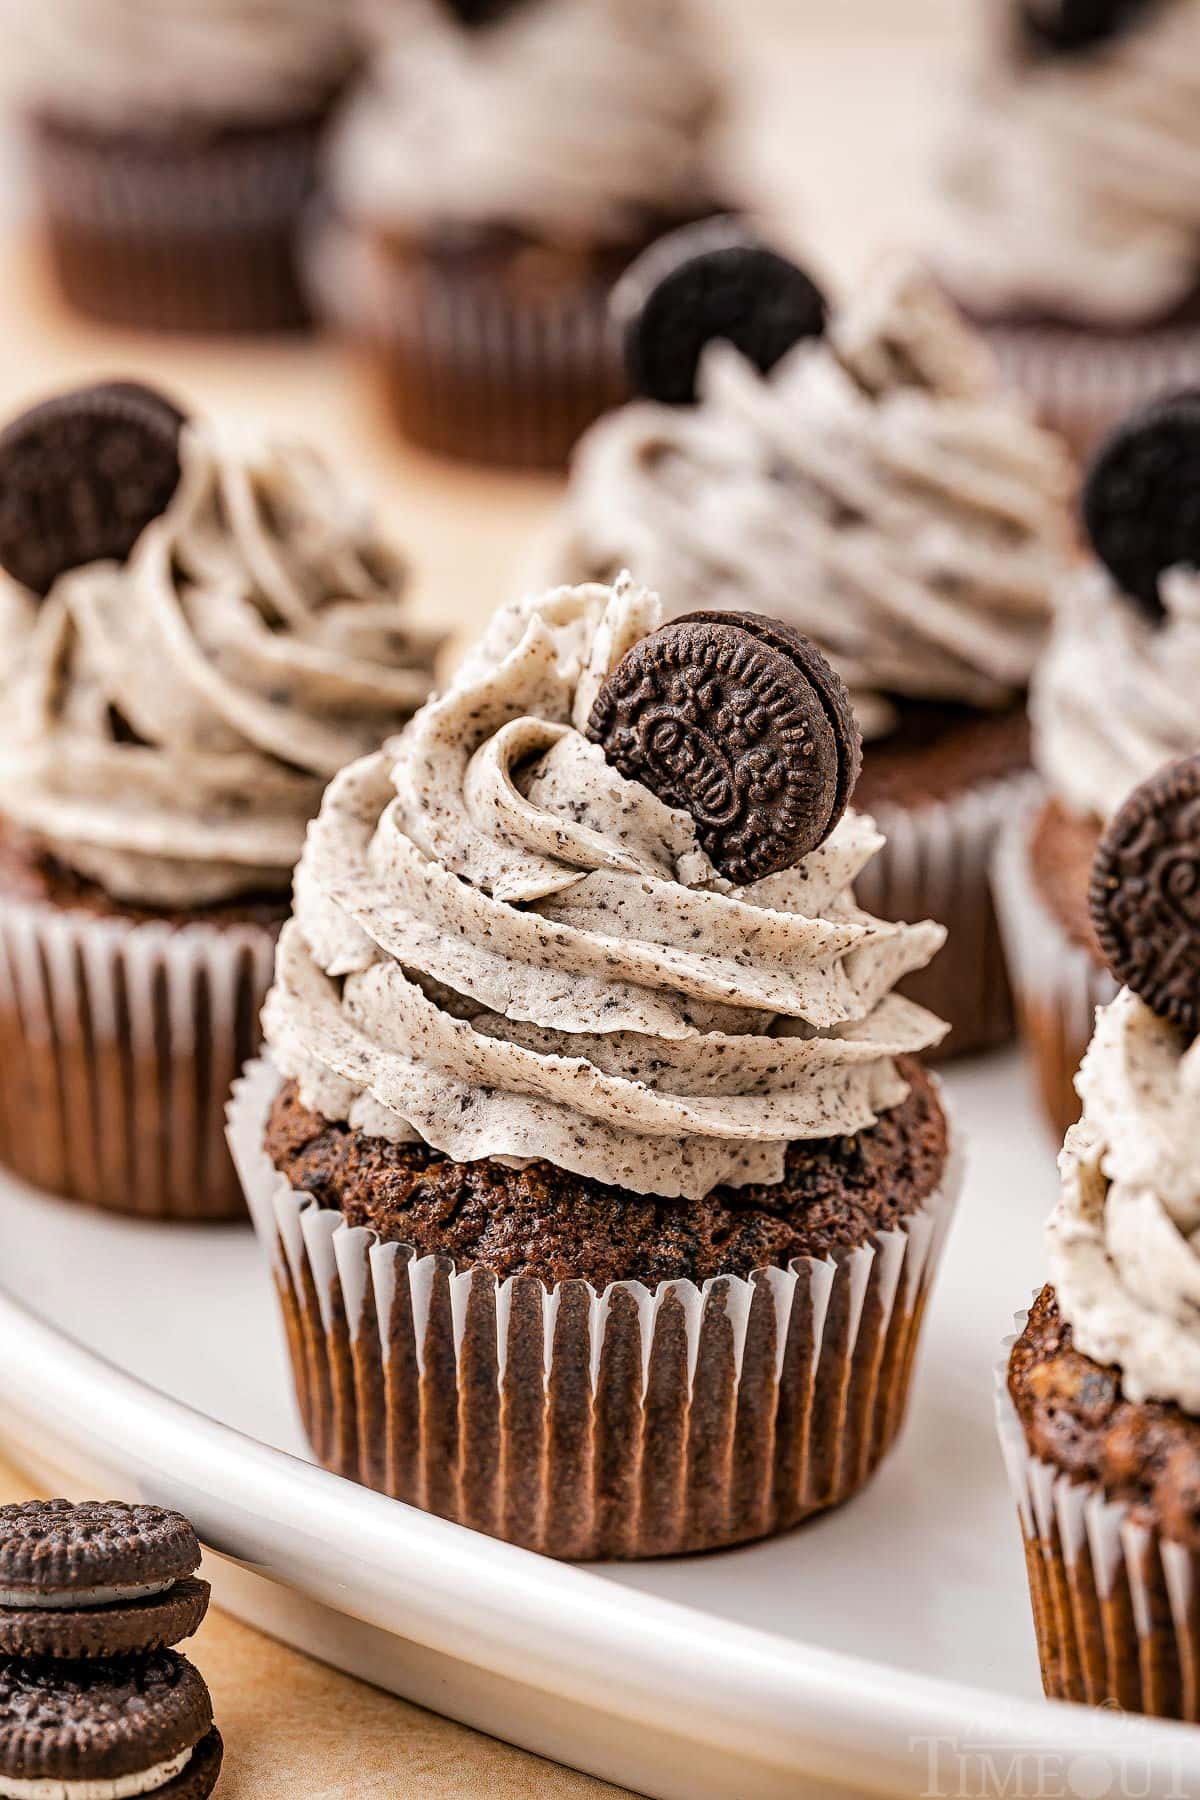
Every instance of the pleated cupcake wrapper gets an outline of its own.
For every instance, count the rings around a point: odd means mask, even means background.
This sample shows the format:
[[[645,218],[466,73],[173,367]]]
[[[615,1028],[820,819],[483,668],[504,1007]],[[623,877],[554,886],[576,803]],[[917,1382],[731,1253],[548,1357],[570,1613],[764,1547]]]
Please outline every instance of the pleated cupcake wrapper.
[[[317,122],[284,125],[241,140],[199,142],[193,152],[155,155],[151,145],[107,146],[34,122],[31,129],[33,163],[56,273],[68,300],[80,310],[111,322],[153,328],[197,331],[257,331],[292,328],[309,317],[299,281],[297,241],[301,218],[316,183]]]
[[[993,327],[985,331],[1006,383],[1023,391],[1031,399],[1044,422],[1061,433],[1081,455],[1089,453],[1105,433],[1137,407],[1170,390],[1195,385],[1200,378],[1200,325],[1155,329],[1135,337],[1115,337],[1100,330]]]
[[[1136,1518],[1128,1504],[1110,1498],[1100,1483],[1073,1480],[1031,1453],[1007,1384],[1008,1355],[1016,1337],[1006,1339],[1004,1357],[996,1372],[996,1425],[1022,1532],[1044,1691],[1049,1697],[1192,1721],[1200,1720],[1200,1556]],[[1016,1336],[1023,1331],[1028,1314],[1016,1314]]]
[[[948,926],[948,941],[928,967],[903,982],[902,989],[953,1027],[941,1054],[955,1056],[989,1049],[1010,1041],[1014,1028],[1012,995],[989,882],[990,862],[1001,826],[1025,800],[1035,780],[1029,773],[981,784],[945,802],[907,809],[889,805],[869,808],[888,842],[854,883],[858,904],[881,918],[912,921],[930,917]]]
[[[518,468],[561,469],[579,437],[593,421],[628,397],[607,310],[607,289],[601,279],[582,277],[577,294],[541,294],[531,281],[527,290],[511,293],[485,271],[442,269],[432,256],[390,257],[363,234],[325,216],[311,227],[305,263],[316,312],[354,339],[366,344],[379,361],[401,430],[416,444],[443,455]]]
[[[599,1293],[581,1279],[546,1287],[534,1276],[499,1279],[482,1268],[455,1274],[451,1263],[353,1226],[281,1177],[263,1149],[264,1126],[280,1077],[267,1060],[249,1066],[230,1106],[229,1140],[281,1303],[300,1411],[317,1458],[328,1468],[414,1505],[530,1548],[565,1558],[644,1557],[715,1548],[777,1532],[854,1494],[881,1461],[902,1424],[924,1310],[962,1177],[956,1150],[938,1194],[897,1228],[848,1254],[704,1281],[618,1282]]]
[[[275,934],[268,926],[137,923],[5,899],[0,909],[0,1161],[35,1186],[105,1208],[150,1217],[197,1221],[245,1217],[245,1206],[224,1139],[224,1108],[231,1083],[259,1041],[258,1016],[272,976]]]
[[[1024,1040],[1033,1066],[1039,1094],[1056,1138],[1062,1138],[1081,1113],[1074,1080],[1094,1029],[1096,1009],[1114,999],[1118,987],[1108,970],[1084,947],[1071,940],[1038,893],[1030,861],[1030,838],[1045,792],[1039,788],[1009,817],[998,837],[992,868],[993,888]]]

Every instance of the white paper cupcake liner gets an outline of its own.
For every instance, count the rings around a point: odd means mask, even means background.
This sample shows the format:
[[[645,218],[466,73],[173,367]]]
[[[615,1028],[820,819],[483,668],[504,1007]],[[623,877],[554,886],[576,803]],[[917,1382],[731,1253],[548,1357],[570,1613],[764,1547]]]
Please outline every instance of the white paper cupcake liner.
[[[1112,1001],[1118,988],[1111,974],[1082,946],[1073,942],[1040,898],[1030,863],[1030,844],[1033,827],[1045,793],[1039,788],[1009,817],[997,839],[992,867],[993,890],[1020,1019],[1022,1036],[1034,1070],[1038,1091],[1055,1137],[1062,1138],[1079,1117],[1080,1105],[1074,1086],[1075,1076],[1092,1036],[1097,1008]]]
[[[263,1149],[264,1127],[280,1078],[265,1059],[248,1067],[229,1109],[229,1140],[281,1304],[300,1412],[316,1457],[328,1468],[412,1504],[510,1541],[562,1558],[632,1558],[702,1550],[769,1535],[848,1498],[867,1480],[896,1438],[903,1419],[923,1314],[961,1182],[961,1159],[955,1146],[939,1192],[897,1228],[846,1254],[704,1281],[618,1282],[599,1293],[581,1279],[546,1288],[536,1276],[499,1279],[481,1268],[455,1274],[451,1263],[353,1226],[281,1177]]]
[[[224,1108],[231,1083],[258,1042],[258,1016],[272,976],[275,934],[268,926],[141,923],[4,899],[0,918],[0,1162],[35,1186],[105,1208],[150,1217],[198,1221],[244,1217],[245,1206],[224,1139]]]
[[[1082,456],[1088,454],[1106,432],[1128,414],[1156,396],[1200,382],[1200,325],[1146,331],[1138,337],[1114,336],[1098,331],[1025,327],[990,327],[985,334],[997,357],[1004,382],[1025,392],[1046,424],[1061,433]]]
[[[1200,1720],[1200,1557],[1137,1518],[1129,1504],[1110,1498],[1100,1483],[1076,1481],[1031,1454],[1007,1385],[1008,1354],[1028,1317],[1020,1313],[996,1375],[996,1415],[1000,1443],[1021,1526],[1044,1690],[1049,1697],[1192,1721]]]
[[[378,359],[400,427],[416,443],[439,454],[513,467],[555,469],[563,467],[574,444],[592,422],[627,398],[627,387],[607,311],[607,289],[600,277],[581,276],[577,291],[539,293],[535,282],[513,293],[486,273],[441,269],[433,256],[389,259],[366,235],[326,216],[311,223],[304,262],[316,312],[348,336],[366,345]]]
[[[978,786],[947,801],[909,809],[886,805],[870,809],[888,842],[854,883],[858,904],[879,917],[896,921],[932,918],[948,926],[948,941],[930,965],[903,983],[902,990],[952,1026],[942,1054],[955,1057],[997,1047],[1011,1040],[1015,1026],[1011,988],[990,885],[990,864],[999,832],[1016,808],[1024,806],[1036,779],[1025,772]]]

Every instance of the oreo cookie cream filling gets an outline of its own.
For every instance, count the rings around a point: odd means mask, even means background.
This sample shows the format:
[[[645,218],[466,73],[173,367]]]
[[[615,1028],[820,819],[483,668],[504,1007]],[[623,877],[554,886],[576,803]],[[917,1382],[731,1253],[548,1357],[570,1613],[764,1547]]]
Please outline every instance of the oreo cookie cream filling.
[[[871,820],[848,810],[807,856],[741,886],[718,871],[690,813],[614,765],[615,746],[587,735],[624,662],[661,624],[658,599],[623,576],[616,584],[565,588],[504,608],[445,694],[429,703],[387,748],[354,764],[332,782],[297,869],[295,918],[285,928],[263,1025],[276,1063],[316,1113],[393,1142],[420,1141],[457,1162],[485,1158],[518,1165],[541,1158],[585,1177],[642,1194],[699,1199],[721,1183],[780,1182],[788,1143],[865,1131],[908,1092],[896,1060],[940,1041],[940,1022],[894,992],[903,975],[928,963],[946,935],[937,924],[885,924],[856,907],[852,882],[883,843]],[[731,831],[747,805],[769,823],[793,804],[794,759],[808,758],[823,728],[815,715],[791,719],[785,687],[803,674],[773,645],[778,664],[745,649],[755,679],[734,719],[716,626],[695,654],[714,658],[711,681],[692,673],[663,683],[664,707],[634,722],[644,755],[662,753],[675,780],[703,742],[754,774],[723,789],[716,768],[696,762],[708,847],[720,857],[719,805],[728,804]],[[820,739],[834,789],[850,746],[836,717]],[[770,727],[786,717],[789,731],[773,742]]]
[[[59,1780],[55,1778],[16,1779],[0,1774],[0,1800],[135,1800],[139,1796],[150,1795],[163,1789],[185,1770],[194,1755],[190,1748],[149,1768],[120,1777],[100,1779]]]

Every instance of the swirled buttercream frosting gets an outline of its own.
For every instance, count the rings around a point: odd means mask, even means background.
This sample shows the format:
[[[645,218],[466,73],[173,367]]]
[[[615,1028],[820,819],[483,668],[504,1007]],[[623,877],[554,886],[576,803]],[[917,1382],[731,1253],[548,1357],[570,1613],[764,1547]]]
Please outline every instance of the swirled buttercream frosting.
[[[577,452],[566,506],[545,557],[556,578],[609,578],[621,566],[665,592],[681,613],[701,607],[742,608],[784,618],[818,643],[849,685],[864,736],[881,737],[895,722],[895,696],[998,708],[1024,690],[1049,626],[1052,589],[1067,565],[1071,529],[1066,505],[1074,482],[1065,450],[997,387],[987,352],[926,279],[907,263],[891,262],[877,269],[858,297],[837,314],[824,341],[802,343],[765,379],[727,343],[710,345],[701,369],[699,405],[691,409],[633,402],[593,428]]]
[[[1118,591],[1108,573],[1097,566],[1082,572],[1068,585],[1061,602],[1050,645],[1034,677],[1031,694],[1035,762],[1050,788],[1078,815],[1109,819],[1134,789],[1162,767],[1200,748],[1200,573],[1180,567],[1163,576],[1160,587],[1167,617],[1158,621]]]
[[[395,1141],[420,1140],[452,1159],[539,1160],[637,1192],[698,1199],[720,1183],[779,1182],[789,1142],[862,1131],[907,1092],[894,1059],[937,1042],[944,1027],[893,991],[903,974],[928,962],[945,937],[937,924],[886,925],[857,909],[850,884],[883,842],[869,819],[849,812],[826,842],[796,867],[739,889],[720,878],[698,845],[694,821],[611,767],[584,730],[604,677],[660,620],[658,601],[626,580],[557,591],[504,609],[445,695],[430,702],[385,750],[354,765],[332,782],[297,872],[295,918],[285,929],[263,1023],[276,1061],[318,1113]]]
[[[0,0],[4,37],[3,87],[33,105],[126,130],[157,122],[251,123],[305,115],[324,104],[350,69],[356,44],[342,0],[114,0]]]
[[[462,225],[509,228],[555,242],[620,243],[642,236],[655,219],[689,214],[712,194],[708,163],[718,98],[715,62],[701,17],[687,0],[526,0],[493,26],[469,31],[433,0],[403,0],[387,9],[392,31],[370,79],[347,109],[331,150],[333,186],[342,212],[399,238]]]
[[[1051,1278],[1076,1348],[1100,1363],[1119,1365],[1123,1392],[1130,1401],[1172,1400],[1191,1413],[1200,1414],[1200,1150],[1196,1124],[1200,1113],[1200,1043],[1187,1044],[1175,1027],[1159,1018],[1128,989],[1098,1015],[1096,1030],[1077,1082],[1083,1101],[1083,1120],[1069,1133],[1061,1160],[1062,1192],[1048,1229]]]
[[[941,168],[937,255],[940,267],[962,301],[984,315],[1051,317],[1085,325],[1129,327],[1167,317],[1194,292],[1200,272],[1200,10],[1192,0],[1159,0],[1137,9],[1122,30],[1083,53],[1023,59],[995,44],[982,54]]]
[[[257,892],[283,893],[328,778],[409,719],[430,691],[434,642],[406,629],[400,606],[405,570],[377,534],[368,509],[336,483],[320,457],[306,449],[243,440],[213,427],[191,425],[181,440],[182,479],[168,510],[146,528],[126,563],[94,563],[60,578],[24,635],[0,725],[0,814],[51,855],[122,900],[154,906],[194,906]]]

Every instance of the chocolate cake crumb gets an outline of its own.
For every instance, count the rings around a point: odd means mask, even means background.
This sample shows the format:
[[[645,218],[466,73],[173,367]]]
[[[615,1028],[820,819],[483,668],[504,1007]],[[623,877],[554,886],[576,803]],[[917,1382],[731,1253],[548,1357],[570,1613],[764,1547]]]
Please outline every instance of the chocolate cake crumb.
[[[1129,1503],[1136,1521],[1193,1550],[1200,1549],[1200,1422],[1172,1403],[1152,1401],[1134,1403],[1122,1395],[1119,1368],[1099,1365],[1073,1347],[1071,1327],[1060,1315],[1053,1287],[1045,1287],[1034,1304],[1027,1325],[1011,1351],[1007,1384],[1031,1453],[1077,1481],[1101,1483],[1109,1498]]]
[[[945,1171],[947,1124],[931,1079],[914,1059],[900,1060],[911,1094],[868,1131],[837,1139],[797,1142],[789,1147],[783,1183],[717,1188],[700,1202],[662,1199],[600,1184],[541,1161],[516,1171],[489,1159],[458,1165],[421,1144],[394,1144],[325,1120],[302,1106],[295,1083],[282,1087],[267,1123],[266,1152],[288,1181],[357,1226],[370,1226],[385,1240],[410,1243],[422,1254],[438,1252],[451,1256],[458,1271],[479,1264],[501,1277],[533,1273],[549,1284],[580,1277],[600,1288],[615,1280],[638,1279],[649,1285],[672,1279],[703,1280],[723,1274],[747,1275],[760,1266],[782,1267],[799,1255],[823,1256],[852,1248],[897,1225],[934,1194]]]

